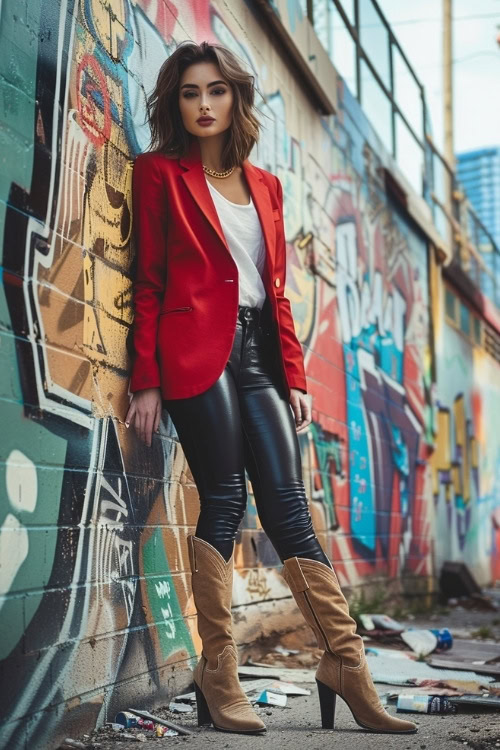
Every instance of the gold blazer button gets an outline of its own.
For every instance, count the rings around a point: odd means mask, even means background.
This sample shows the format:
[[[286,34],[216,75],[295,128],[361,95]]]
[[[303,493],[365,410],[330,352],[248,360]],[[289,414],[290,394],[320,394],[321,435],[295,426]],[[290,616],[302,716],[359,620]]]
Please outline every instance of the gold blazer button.
[[[274,284],[275,282],[275,286],[278,287],[280,286],[280,279],[278,278],[276,278]]]

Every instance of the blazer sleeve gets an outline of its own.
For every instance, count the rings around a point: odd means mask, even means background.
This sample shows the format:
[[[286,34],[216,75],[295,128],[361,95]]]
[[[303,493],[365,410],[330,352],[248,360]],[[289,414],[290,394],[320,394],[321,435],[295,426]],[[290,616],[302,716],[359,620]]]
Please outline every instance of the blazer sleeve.
[[[164,185],[157,161],[154,156],[146,153],[138,156],[134,163],[132,179],[132,200],[134,232],[136,248],[136,273],[133,282],[133,304],[134,310],[132,367],[129,388],[131,392],[153,387],[160,387],[160,369],[156,354],[158,321],[166,279],[167,213],[167,205]]]
[[[287,379],[289,386],[307,393],[307,385],[304,367],[304,363],[302,346],[296,336],[293,317],[289,300],[284,294],[286,278],[286,246],[283,213],[283,191],[280,179],[275,175],[277,193],[281,215],[278,223],[275,270],[275,276],[280,278],[281,284],[276,290],[283,355],[287,374]]]

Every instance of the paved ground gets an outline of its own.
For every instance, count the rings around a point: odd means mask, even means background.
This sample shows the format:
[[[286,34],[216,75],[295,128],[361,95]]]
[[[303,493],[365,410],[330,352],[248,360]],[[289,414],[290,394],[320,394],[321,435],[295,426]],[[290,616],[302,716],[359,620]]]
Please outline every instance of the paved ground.
[[[500,748],[500,711],[485,710],[478,713],[478,708],[466,712],[463,708],[455,715],[398,714],[416,722],[420,730],[414,735],[379,735],[362,731],[354,721],[348,707],[341,699],[337,699],[336,730],[321,730],[318,700],[314,683],[300,685],[312,690],[311,696],[289,697],[287,708],[256,708],[269,729],[265,736],[247,736],[218,732],[210,728],[197,728],[195,713],[188,715],[171,714],[166,708],[159,708],[153,713],[194,730],[194,734],[187,738],[148,738],[147,742],[125,741],[118,734],[102,729],[91,736],[92,741],[101,743],[99,750],[111,750],[139,748],[146,750],[184,746],[190,750],[210,747],[248,750],[257,748],[277,750],[326,750],[330,747],[367,750],[437,750],[444,747],[448,750],[467,747],[473,750],[491,750]],[[484,611],[459,607],[440,609],[433,614],[415,616],[408,613],[398,619],[411,627],[449,627],[455,638],[485,638],[500,642],[500,612]],[[306,646],[300,657],[288,657],[293,661],[286,666],[309,668],[316,662],[320,652]],[[265,652],[256,650],[249,655],[255,661],[267,661]],[[280,640],[286,648],[294,648],[292,633]],[[377,683],[379,694],[400,689]],[[396,714],[395,706],[389,704],[388,713]],[[301,634],[297,634],[302,645],[308,640]],[[494,593],[496,599],[500,594],[498,588]],[[270,661],[277,663],[271,654]],[[80,741],[90,741],[81,736]]]
[[[116,750],[123,747],[150,750],[162,748],[183,746],[190,750],[213,747],[240,750],[271,749],[302,750],[327,750],[328,746],[346,749],[392,750],[435,749],[445,747],[450,750],[466,746],[475,750],[485,750],[500,747],[500,714],[494,713],[442,715],[438,716],[422,715],[406,715],[418,724],[419,730],[415,735],[380,735],[364,732],[358,727],[345,703],[337,700],[336,730],[321,730],[319,723],[319,710],[317,698],[313,691],[312,696],[289,698],[290,708],[257,709],[268,728],[266,735],[249,737],[218,732],[210,728],[197,729],[195,718],[172,716],[172,720],[194,730],[196,734],[186,739],[171,738],[151,739],[144,743],[117,741],[118,737],[103,742],[100,750]],[[377,684],[377,688],[381,693],[388,688]],[[391,706],[389,712],[395,714],[395,709]],[[162,711],[165,718],[168,712]]]

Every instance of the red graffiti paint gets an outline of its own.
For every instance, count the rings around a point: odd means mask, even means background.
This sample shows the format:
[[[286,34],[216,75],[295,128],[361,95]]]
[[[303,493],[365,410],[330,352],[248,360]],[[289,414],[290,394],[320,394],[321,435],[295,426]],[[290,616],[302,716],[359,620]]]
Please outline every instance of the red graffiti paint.
[[[88,138],[94,145],[99,147],[109,140],[111,130],[110,97],[105,76],[96,60],[90,54],[86,53],[78,66],[76,91],[77,95],[77,107],[80,117],[80,123]],[[98,104],[98,99],[101,99],[102,109]]]
[[[142,8],[147,16],[150,18],[157,31],[166,42],[170,41],[174,33],[175,26],[178,21],[179,11],[175,4],[166,0],[160,3],[154,2],[151,0],[139,0],[138,6]]]

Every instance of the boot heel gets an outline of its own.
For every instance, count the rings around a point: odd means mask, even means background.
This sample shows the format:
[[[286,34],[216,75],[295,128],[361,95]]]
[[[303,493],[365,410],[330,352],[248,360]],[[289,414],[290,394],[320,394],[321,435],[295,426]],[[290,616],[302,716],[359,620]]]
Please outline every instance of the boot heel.
[[[205,698],[201,690],[195,681],[194,686],[195,690],[197,709],[197,714],[198,726],[208,725],[212,724],[212,720],[209,708]]]
[[[337,693],[320,681],[316,679],[319,699],[322,724],[322,728],[327,729],[334,729],[336,699]]]

